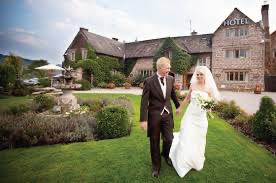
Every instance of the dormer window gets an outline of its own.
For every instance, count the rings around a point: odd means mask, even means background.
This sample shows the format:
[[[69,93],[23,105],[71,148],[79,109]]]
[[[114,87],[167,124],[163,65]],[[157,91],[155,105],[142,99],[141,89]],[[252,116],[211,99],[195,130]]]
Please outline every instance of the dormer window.
[[[71,52],[71,60],[74,61],[75,61],[75,51]]]
[[[206,63],[206,59],[202,58],[199,58],[197,62],[197,65],[200,66],[206,66],[207,64]]]
[[[82,59],[87,59],[88,50],[84,49],[82,49]]]
[[[172,51],[169,51],[168,54],[169,59],[172,59]]]
[[[164,56],[170,59],[172,59],[172,51],[168,50],[164,52]]]

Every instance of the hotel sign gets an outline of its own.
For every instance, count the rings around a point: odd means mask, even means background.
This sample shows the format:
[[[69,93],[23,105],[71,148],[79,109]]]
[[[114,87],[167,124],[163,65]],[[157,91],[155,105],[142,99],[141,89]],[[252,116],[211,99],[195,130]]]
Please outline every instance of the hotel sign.
[[[229,20],[225,20],[223,24],[225,26],[242,25],[244,25],[249,23],[247,18],[242,18],[238,19],[240,18],[236,18]]]

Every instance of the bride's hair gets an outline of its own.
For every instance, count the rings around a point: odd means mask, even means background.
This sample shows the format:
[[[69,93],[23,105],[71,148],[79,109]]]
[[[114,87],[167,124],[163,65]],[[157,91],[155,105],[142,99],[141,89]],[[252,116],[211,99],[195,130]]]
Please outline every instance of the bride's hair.
[[[190,83],[193,85],[195,85],[197,83],[197,79],[196,76],[198,72],[204,74],[205,82],[205,89],[210,92],[212,98],[218,100],[220,99],[220,95],[215,82],[212,74],[208,67],[204,66],[197,66],[191,79]]]

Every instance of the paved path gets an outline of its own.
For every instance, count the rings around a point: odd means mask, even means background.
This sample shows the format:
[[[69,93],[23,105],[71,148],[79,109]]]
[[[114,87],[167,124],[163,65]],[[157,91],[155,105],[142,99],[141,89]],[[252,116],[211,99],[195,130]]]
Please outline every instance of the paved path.
[[[262,94],[255,94],[252,92],[239,92],[225,91],[221,91],[221,99],[224,100],[229,101],[233,100],[244,110],[248,113],[251,114],[255,113],[258,110],[261,99],[263,96],[267,96],[271,97],[276,103],[276,92],[262,92]],[[130,89],[118,88],[112,89],[108,89],[94,88],[88,91],[76,91],[73,93],[121,93],[128,94],[141,95],[142,93],[142,89],[133,87]],[[180,92],[184,92],[186,91],[182,91]]]

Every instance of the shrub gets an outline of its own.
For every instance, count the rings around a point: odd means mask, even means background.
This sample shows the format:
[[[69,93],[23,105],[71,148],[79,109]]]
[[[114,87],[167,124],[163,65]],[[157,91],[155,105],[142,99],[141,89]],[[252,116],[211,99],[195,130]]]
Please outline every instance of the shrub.
[[[31,113],[26,113],[22,115],[14,116],[8,115],[0,116],[0,149],[18,147],[27,147],[32,146],[49,144],[66,143],[84,141],[88,140],[93,139],[93,135],[95,126],[96,125],[95,118],[89,114],[77,115],[66,117],[48,117]]]
[[[222,112],[221,114],[224,119],[233,119],[240,114],[240,108],[236,105],[235,101],[230,101],[230,103],[228,103],[223,107]]]
[[[235,123],[247,123],[251,120],[251,116],[250,116],[244,112],[242,112],[236,116],[234,120]]]
[[[78,99],[78,103],[83,106],[84,104],[84,106],[88,106],[90,111],[93,112],[97,112],[101,110],[105,105],[104,105],[102,100],[99,98],[92,98],[90,99]]]
[[[131,84],[133,85],[131,86],[139,86],[141,82],[142,83],[148,76],[147,75],[143,76],[142,74],[137,74],[139,75],[135,75],[135,77],[133,79]]]
[[[34,98],[34,110],[38,112],[42,112],[53,108],[55,104],[54,98],[52,96],[46,95],[39,95],[35,97]]]
[[[108,83],[106,87],[110,89],[114,89],[115,88],[115,84],[113,83]]]
[[[21,114],[27,112],[31,110],[30,106],[25,104],[18,104],[20,105],[10,106],[8,110],[8,114],[16,115]]]
[[[131,84],[127,82],[122,85],[127,89],[130,89],[131,88]]]
[[[13,86],[15,82],[16,78],[16,72],[15,68],[11,65],[5,64],[0,64],[0,86],[4,88],[5,91],[7,91],[7,90],[9,86],[9,85]]]
[[[76,83],[81,84],[81,88],[78,90],[90,90],[91,89],[91,85],[89,81],[84,79],[83,80],[79,80],[74,83]]]
[[[118,72],[115,73],[111,75],[112,79],[111,81],[115,84],[115,86],[119,87],[123,86],[124,83],[126,78],[125,77],[122,73]]]
[[[24,96],[29,95],[33,92],[33,88],[30,86],[28,87],[23,84],[22,84],[20,80],[16,80],[15,85],[14,83],[14,87],[12,91],[12,95],[17,96]]]
[[[46,87],[50,87],[51,85],[51,80],[48,78],[39,78],[39,80],[38,80],[41,86]]]
[[[122,137],[128,135],[130,132],[130,125],[128,113],[126,109],[122,107],[116,106],[111,106],[105,108],[101,111],[97,113],[96,118],[97,127],[96,128],[96,132],[98,136],[99,139],[109,139]]]
[[[213,110],[219,113],[219,114],[222,118],[222,113],[224,108],[228,105],[227,101],[218,101],[216,105],[214,106]]]
[[[105,101],[105,105],[107,106],[110,105],[119,106],[123,107],[128,110],[129,114],[132,114],[133,112],[133,107],[132,103],[129,98],[123,96],[121,97],[110,100],[103,100]]]
[[[276,108],[273,100],[269,97],[266,96],[261,99],[260,107],[259,109],[254,116],[252,120],[252,128],[254,136],[258,139],[267,141],[268,142],[276,142],[276,136],[275,129],[276,123]]]
[[[107,83],[103,82],[102,82],[97,85],[97,86],[101,88],[107,88]]]
[[[141,82],[139,85],[139,86],[142,90],[144,87],[144,82]]]

